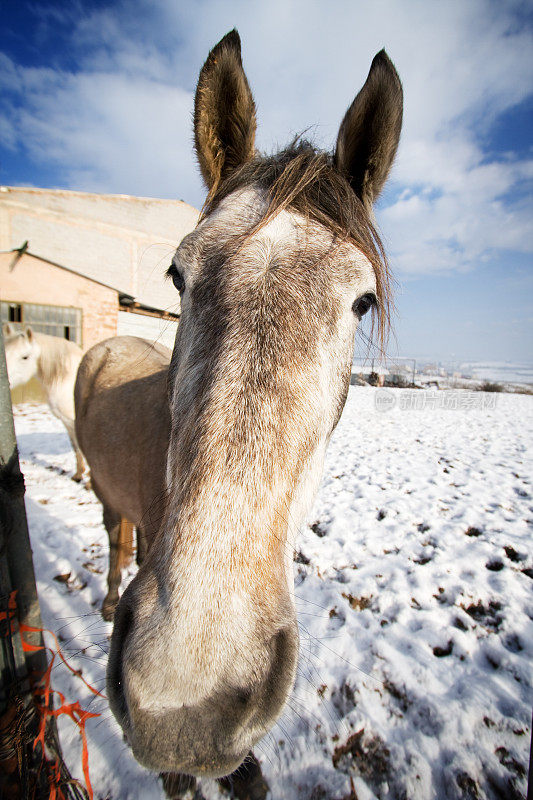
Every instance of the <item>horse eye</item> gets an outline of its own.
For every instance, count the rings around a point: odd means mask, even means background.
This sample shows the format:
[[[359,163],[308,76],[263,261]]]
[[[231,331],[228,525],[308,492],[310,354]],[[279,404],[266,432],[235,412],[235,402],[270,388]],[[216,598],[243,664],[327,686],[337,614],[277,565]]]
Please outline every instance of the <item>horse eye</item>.
[[[22,358],[22,360],[27,360],[29,357],[29,355],[23,355]]]
[[[353,312],[360,318],[366,314],[372,306],[376,304],[376,298],[374,294],[370,293],[366,293],[366,294],[359,298],[355,301],[352,307]]]
[[[171,278],[174,285],[177,290],[181,295],[185,288],[185,281],[181,272],[180,273],[173,263],[167,270],[167,275]]]

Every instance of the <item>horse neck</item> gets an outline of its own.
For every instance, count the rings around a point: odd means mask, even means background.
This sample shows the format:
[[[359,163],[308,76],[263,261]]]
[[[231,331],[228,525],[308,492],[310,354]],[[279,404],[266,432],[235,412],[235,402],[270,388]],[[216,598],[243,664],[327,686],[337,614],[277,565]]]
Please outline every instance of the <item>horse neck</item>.
[[[34,346],[39,351],[36,360],[36,371],[34,377],[36,377],[48,394],[49,385],[43,367],[42,355],[43,349],[43,334],[38,333],[34,333]]]
[[[65,340],[38,333],[33,336],[35,336],[35,343],[38,348],[38,356],[36,362],[36,376],[48,395],[53,392],[69,373],[71,364],[70,353],[67,352],[70,343]],[[50,354],[50,350],[55,351]]]

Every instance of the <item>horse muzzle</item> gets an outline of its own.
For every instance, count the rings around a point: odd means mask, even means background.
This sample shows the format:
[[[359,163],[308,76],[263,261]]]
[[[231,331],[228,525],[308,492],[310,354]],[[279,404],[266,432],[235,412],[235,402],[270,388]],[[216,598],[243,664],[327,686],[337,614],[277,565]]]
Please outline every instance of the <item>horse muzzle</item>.
[[[298,654],[298,636],[295,615],[290,621],[284,613],[283,625],[263,640],[260,654],[256,645],[248,654],[244,643],[234,654],[235,671],[225,668],[211,690],[203,698],[193,697],[188,704],[186,678],[179,672],[180,654],[176,650],[159,661],[173,666],[159,668],[149,647],[147,661],[139,659],[134,617],[130,603],[131,591],[127,589],[117,608],[108,665],[107,686],[110,707],[123,729],[137,761],[149,769],[161,772],[178,772],[196,776],[221,777],[237,769],[253,746],[270,730],[283,708],[293,685]],[[174,688],[179,682],[180,702],[177,706]],[[217,665],[215,657],[209,668],[216,673]],[[247,669],[249,678],[243,682],[242,675]],[[205,663],[197,666],[199,671],[206,668]]]

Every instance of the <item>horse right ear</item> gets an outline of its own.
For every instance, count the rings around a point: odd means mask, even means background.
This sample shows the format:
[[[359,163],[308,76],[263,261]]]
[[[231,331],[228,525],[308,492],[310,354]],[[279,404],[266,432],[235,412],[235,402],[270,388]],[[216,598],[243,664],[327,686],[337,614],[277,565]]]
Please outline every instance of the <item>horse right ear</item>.
[[[34,337],[34,333],[32,328],[29,325],[25,327],[24,331],[25,335],[29,342],[32,342]]]
[[[15,328],[9,323],[4,323],[2,327],[2,329],[4,337],[9,337],[13,336],[15,332]]]
[[[242,66],[240,37],[236,30],[232,30],[211,51],[200,73],[195,97],[194,124],[195,147],[202,175],[210,194],[214,194],[221,181],[237,168],[254,157],[256,127],[255,104]]]
[[[335,162],[338,168],[348,179],[358,197],[369,207],[374,203],[387,178],[395,156],[401,132],[403,109],[403,94],[401,82],[394,66],[383,49],[374,58],[365,84],[347,111],[339,130],[335,155]]]

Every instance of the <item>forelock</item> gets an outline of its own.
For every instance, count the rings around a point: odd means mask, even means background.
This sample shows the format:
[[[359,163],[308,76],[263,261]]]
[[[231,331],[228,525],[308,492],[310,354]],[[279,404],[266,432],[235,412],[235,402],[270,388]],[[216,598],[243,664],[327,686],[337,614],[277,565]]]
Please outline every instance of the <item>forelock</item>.
[[[283,209],[297,211],[304,219],[320,224],[330,231],[339,242],[351,242],[368,258],[374,271],[376,282],[378,335],[380,347],[384,348],[390,326],[390,316],[392,304],[392,283],[387,260],[379,234],[366,208],[353,191],[348,181],[335,166],[331,155],[318,150],[305,140],[297,139],[287,148],[272,156],[258,156],[244,164],[221,183],[214,195],[209,197],[203,209],[201,221],[212,215],[229,195],[250,188],[264,192],[266,200],[264,211],[259,220],[248,227],[242,237],[243,242],[262,228],[278,213]]]

